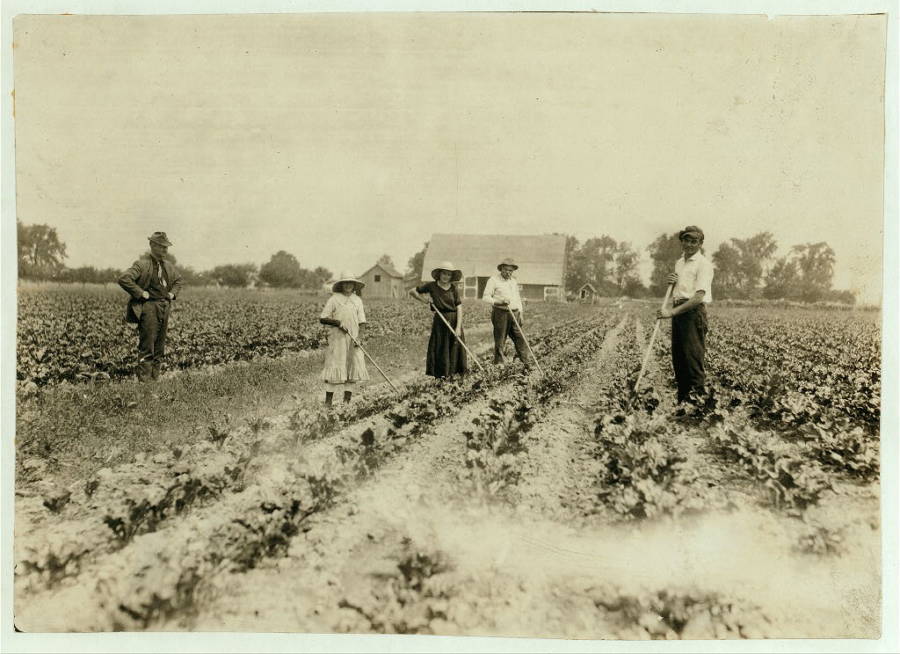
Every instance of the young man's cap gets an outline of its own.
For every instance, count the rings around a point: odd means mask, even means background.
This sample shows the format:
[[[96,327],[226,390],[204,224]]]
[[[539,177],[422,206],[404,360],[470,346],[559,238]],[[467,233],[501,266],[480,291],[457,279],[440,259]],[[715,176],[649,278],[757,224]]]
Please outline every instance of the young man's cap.
[[[691,225],[686,227],[679,232],[679,240],[681,240],[686,236],[693,236],[697,238],[702,241],[704,240],[704,234],[701,228],[695,225]]]

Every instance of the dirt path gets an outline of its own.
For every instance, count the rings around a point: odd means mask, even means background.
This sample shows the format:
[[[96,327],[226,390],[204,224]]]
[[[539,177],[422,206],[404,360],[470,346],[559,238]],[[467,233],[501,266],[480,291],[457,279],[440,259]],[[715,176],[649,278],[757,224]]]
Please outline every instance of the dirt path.
[[[612,351],[630,320],[626,318],[608,333],[598,353],[584,369],[577,382],[571,390],[560,397],[557,405],[528,436],[523,477],[515,503],[524,505],[528,511],[573,526],[587,522],[598,511],[594,491],[598,478],[598,463],[592,453],[595,443],[592,435],[595,412],[590,408],[596,403],[598,386],[602,384]]]

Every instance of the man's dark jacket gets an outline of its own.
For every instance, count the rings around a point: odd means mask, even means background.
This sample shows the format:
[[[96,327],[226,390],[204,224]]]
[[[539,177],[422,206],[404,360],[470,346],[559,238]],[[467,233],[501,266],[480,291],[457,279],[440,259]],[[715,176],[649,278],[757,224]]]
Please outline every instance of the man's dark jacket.
[[[133,262],[132,266],[119,277],[118,284],[132,296],[126,308],[125,321],[131,323],[138,323],[143,310],[143,302],[142,293],[149,288],[153,269],[153,261],[149,256]],[[182,286],[182,279],[176,268],[171,262],[164,259],[163,263],[169,286],[168,292],[177,297]]]

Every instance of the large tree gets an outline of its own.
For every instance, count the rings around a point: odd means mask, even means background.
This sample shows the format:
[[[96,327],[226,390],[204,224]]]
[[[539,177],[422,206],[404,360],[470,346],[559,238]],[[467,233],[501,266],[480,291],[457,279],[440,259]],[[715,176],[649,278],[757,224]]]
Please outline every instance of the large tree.
[[[25,225],[17,220],[17,234],[18,268],[19,277],[26,278],[44,279],[54,277],[64,269],[64,260],[67,256],[65,244],[59,239],[56,229],[44,224],[36,225]]]
[[[636,290],[643,286],[638,275],[637,270],[640,259],[639,253],[627,242],[620,242],[616,247],[614,251],[614,259],[613,280],[617,287],[620,293],[634,295]]]
[[[768,299],[799,299],[799,276],[796,262],[786,256],[777,259],[766,275],[762,295]]]
[[[796,263],[800,278],[800,299],[806,302],[813,302],[825,299],[831,290],[834,267],[836,260],[834,250],[825,242],[819,242],[796,245],[792,248],[791,253]]]
[[[312,272],[313,277],[316,281],[317,286],[320,286],[325,283],[332,279],[333,273],[329,270],[321,266],[317,266]]]
[[[647,249],[653,262],[649,289],[651,293],[661,296],[665,294],[667,286],[666,279],[669,273],[674,272],[674,263],[682,254],[682,250],[678,232],[671,234],[660,234]]]
[[[611,295],[636,292],[639,287],[643,287],[637,274],[637,268],[640,258],[639,253],[634,250],[630,243],[618,241],[607,235],[587,239],[582,245],[574,236],[568,236],[566,242],[566,291],[575,294],[586,283],[590,283],[601,295]]]
[[[421,250],[417,252],[408,260],[407,269],[405,276],[405,282],[407,286],[414,284],[418,284],[422,277],[425,254],[430,242],[426,241]]]
[[[576,258],[579,247],[579,242],[577,238],[570,235],[566,235],[565,256],[565,290],[569,293],[576,293],[583,283],[579,283],[579,271],[576,266]]]
[[[248,286],[252,282],[257,270],[257,266],[252,263],[247,263],[243,264],[226,264],[217,266],[208,272],[208,276],[220,285],[235,288]]]
[[[712,256],[715,267],[715,274],[713,282],[713,293],[716,298],[749,298],[758,297],[761,283],[770,266],[772,258],[777,248],[777,244],[772,233],[762,232],[746,239],[731,238],[729,242],[723,242]]]
[[[794,245],[788,255],[778,259],[766,276],[766,282],[763,292],[764,297],[772,299],[786,299],[807,302],[812,302],[840,297],[846,299],[847,296],[836,296],[831,288],[835,261],[835,254],[832,248],[825,242]]]
[[[272,287],[297,287],[301,285],[302,279],[302,270],[300,264],[294,255],[282,250],[273,255],[268,262],[261,267],[259,273],[259,279]]]

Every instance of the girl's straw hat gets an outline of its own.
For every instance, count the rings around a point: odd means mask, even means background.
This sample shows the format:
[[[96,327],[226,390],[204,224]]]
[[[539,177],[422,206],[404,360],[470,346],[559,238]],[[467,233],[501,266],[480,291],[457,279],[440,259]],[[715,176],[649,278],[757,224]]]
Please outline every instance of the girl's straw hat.
[[[350,273],[345,270],[333,284],[332,287],[333,292],[337,293],[341,292],[340,286],[345,282],[351,282],[355,284],[355,291],[358,293],[365,285],[365,283],[358,280]]]
[[[434,280],[438,280],[440,271],[445,270],[451,273],[451,282],[459,281],[462,277],[462,271],[454,268],[453,264],[449,261],[444,261],[431,271],[431,275]]]

